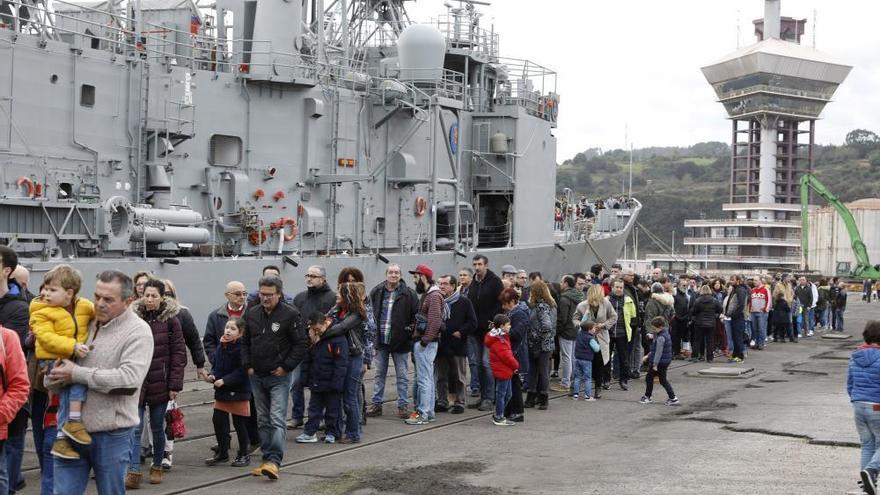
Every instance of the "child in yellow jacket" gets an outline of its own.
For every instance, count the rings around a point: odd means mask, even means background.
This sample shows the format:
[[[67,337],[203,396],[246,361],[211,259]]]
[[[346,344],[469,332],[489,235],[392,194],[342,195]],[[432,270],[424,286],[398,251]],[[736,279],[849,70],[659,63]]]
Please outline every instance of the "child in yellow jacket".
[[[68,265],[61,264],[52,268],[45,276],[40,291],[40,296],[32,301],[30,307],[30,327],[36,341],[36,358],[43,371],[48,374],[56,360],[82,358],[88,354],[89,348],[84,343],[88,335],[89,324],[95,316],[94,304],[87,299],[76,297],[82,285],[80,273]],[[82,404],[86,400],[87,388],[81,384],[72,384],[63,388],[59,393],[58,436],[50,452],[57,457],[68,459],[79,459],[80,455],[70,444],[69,439],[80,445],[86,446],[91,444],[91,439],[82,422]]]

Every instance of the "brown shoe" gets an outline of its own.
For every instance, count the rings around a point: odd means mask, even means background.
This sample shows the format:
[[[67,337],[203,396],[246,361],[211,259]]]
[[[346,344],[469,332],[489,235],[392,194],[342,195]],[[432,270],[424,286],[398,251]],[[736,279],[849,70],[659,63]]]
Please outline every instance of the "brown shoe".
[[[260,466],[251,470],[251,475],[256,477],[260,477],[263,476],[262,469],[263,465],[261,464]]]
[[[125,482],[125,489],[139,489],[141,485],[142,481],[142,473],[129,471],[126,475]]]
[[[271,462],[267,462],[262,465],[260,469],[262,474],[267,477],[271,480],[277,480],[279,477],[279,470],[278,466]]]
[[[151,466],[150,471],[149,484],[159,484],[163,481],[164,471],[159,465],[159,467],[155,466]]]
[[[51,454],[56,457],[63,459],[73,460],[80,459],[80,454],[74,450],[69,441],[65,438],[60,438],[55,440],[51,450]]]
[[[81,421],[77,421],[69,420],[63,425],[61,429],[64,434],[73,441],[80,445],[87,446],[92,444],[92,438]]]
[[[371,404],[367,409],[365,413],[365,417],[377,417],[382,416],[382,404]]]
[[[408,408],[405,406],[401,407],[398,407],[398,417],[401,419],[408,419],[410,415]]]

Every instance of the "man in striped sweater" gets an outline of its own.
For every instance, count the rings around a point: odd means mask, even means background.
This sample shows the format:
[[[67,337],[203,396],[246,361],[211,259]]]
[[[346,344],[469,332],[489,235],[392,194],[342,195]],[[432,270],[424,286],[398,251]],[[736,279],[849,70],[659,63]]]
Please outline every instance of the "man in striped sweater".
[[[412,346],[416,365],[416,378],[418,386],[417,409],[406,421],[408,425],[424,425],[434,418],[435,410],[435,395],[434,362],[438,349],[441,327],[448,313],[440,290],[433,280],[433,272],[431,268],[420,263],[412,273],[416,292],[420,295],[420,309],[416,316],[415,342]]]

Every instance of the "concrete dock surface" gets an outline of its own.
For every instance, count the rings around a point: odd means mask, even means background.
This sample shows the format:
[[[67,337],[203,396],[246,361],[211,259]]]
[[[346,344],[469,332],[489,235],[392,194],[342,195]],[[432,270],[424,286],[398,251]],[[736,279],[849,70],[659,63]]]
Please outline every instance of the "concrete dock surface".
[[[728,364],[722,357],[712,364],[674,361],[669,376],[682,404],[668,407],[662,387],[655,386],[653,405],[638,404],[645,387],[642,379],[631,381],[629,392],[614,385],[596,402],[573,401],[562,393],[552,393],[549,410],[526,409],[525,422],[507,428],[492,425],[491,414],[469,409],[463,415],[437,414],[437,422],[422,426],[408,426],[396,417],[394,374],[389,369],[384,416],[367,420],[360,445],[295,444],[294,439],[302,430],[289,430],[280,480],[251,477],[250,468],[208,467],[203,464],[215,442],[211,420],[212,386],[195,380],[194,370],[179,401],[184,407],[189,435],[174,446],[174,465],[160,485],[145,484],[138,492],[146,494],[359,494],[501,495],[506,494],[696,494],[720,493],[761,494],[858,494],[859,446],[845,385],[849,354],[860,342],[865,321],[880,318],[880,303],[865,304],[854,293],[845,317],[848,340],[804,338],[798,343],[771,343],[763,351],[751,350],[744,364]],[[30,438],[25,460],[27,486],[23,493],[39,493],[39,472]],[[711,367],[755,368],[743,376],[704,376],[699,371]],[[372,389],[372,374],[367,375],[368,397]],[[257,452],[251,467],[260,463]]]

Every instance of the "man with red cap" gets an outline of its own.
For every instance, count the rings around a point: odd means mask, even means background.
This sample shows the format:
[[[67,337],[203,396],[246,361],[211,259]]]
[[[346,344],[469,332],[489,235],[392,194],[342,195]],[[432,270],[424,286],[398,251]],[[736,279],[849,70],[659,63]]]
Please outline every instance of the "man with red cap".
[[[410,272],[413,276],[415,289],[420,298],[419,311],[416,316],[415,327],[415,336],[416,340],[413,346],[413,352],[416,365],[416,377],[418,388],[416,411],[406,420],[406,424],[417,425],[423,425],[434,419],[435,394],[434,363],[438,348],[438,343],[441,327],[444,320],[444,311],[448,311],[441,293],[433,278],[433,270],[425,264],[419,264],[416,269]]]

